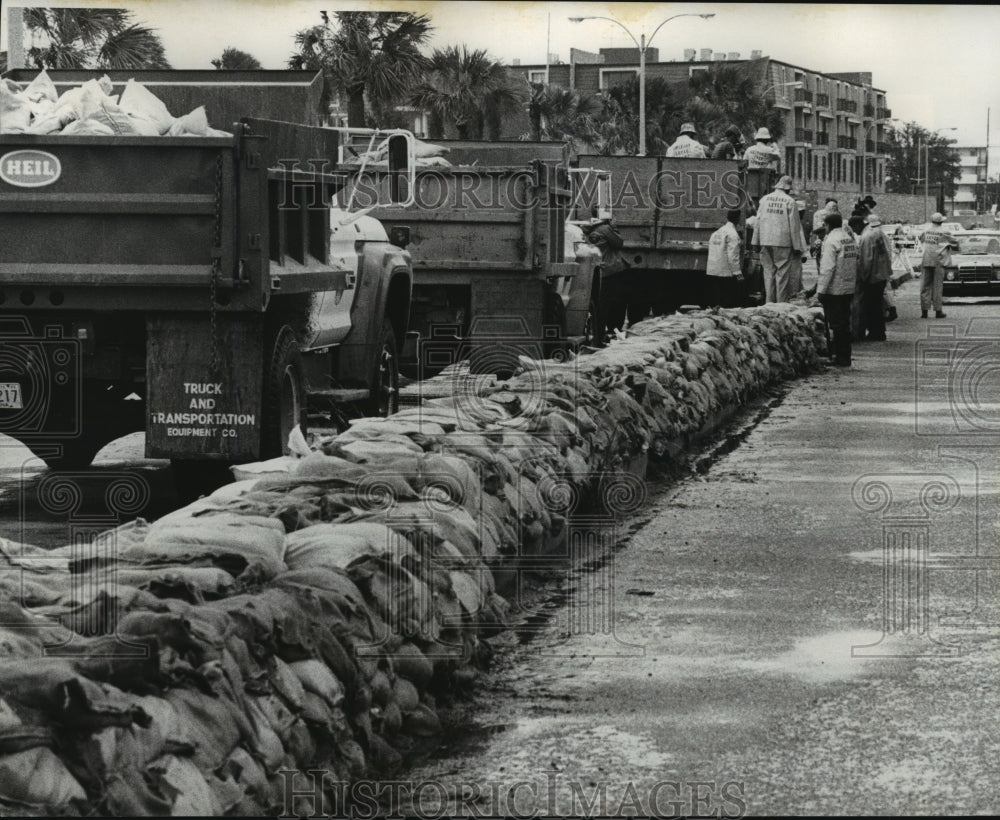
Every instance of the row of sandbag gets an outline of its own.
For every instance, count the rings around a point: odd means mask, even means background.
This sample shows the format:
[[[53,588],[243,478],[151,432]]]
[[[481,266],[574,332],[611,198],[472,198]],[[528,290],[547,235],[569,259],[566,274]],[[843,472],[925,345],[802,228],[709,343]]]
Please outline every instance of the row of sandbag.
[[[164,103],[143,85],[130,78],[120,96],[113,94],[113,84],[107,75],[89,80],[58,95],[55,84],[43,69],[25,88],[10,79],[0,80],[0,134],[46,134],[116,136],[232,136],[227,132],[217,130],[209,126],[203,105],[180,117],[173,116]]]
[[[496,591],[514,589],[520,559],[563,555],[574,506],[590,503],[580,491],[633,455],[699,431],[719,408],[744,401],[767,384],[811,369],[823,342],[816,311],[778,307],[670,317],[642,323],[604,350],[568,363],[525,361],[525,370],[506,382],[469,388],[460,373],[442,374],[429,386],[439,397],[385,419],[360,419],[282,475],[238,482],[153,523],[133,522],[90,543],[49,551],[6,543],[0,556],[0,649],[7,657],[0,673],[0,812],[251,814],[283,809],[289,769],[323,771],[331,784],[393,772],[410,751],[439,730],[438,706],[468,685],[491,654],[486,639],[503,625],[508,602]]]

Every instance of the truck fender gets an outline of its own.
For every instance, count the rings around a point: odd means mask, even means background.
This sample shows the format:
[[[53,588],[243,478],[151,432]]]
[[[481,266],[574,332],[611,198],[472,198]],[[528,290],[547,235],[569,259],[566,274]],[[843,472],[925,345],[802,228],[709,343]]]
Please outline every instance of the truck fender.
[[[360,257],[356,294],[351,313],[351,328],[339,350],[338,377],[342,384],[368,386],[381,335],[383,320],[387,319],[392,325],[398,345],[402,344],[406,334],[412,291],[412,267],[409,253],[389,243],[365,243]]]

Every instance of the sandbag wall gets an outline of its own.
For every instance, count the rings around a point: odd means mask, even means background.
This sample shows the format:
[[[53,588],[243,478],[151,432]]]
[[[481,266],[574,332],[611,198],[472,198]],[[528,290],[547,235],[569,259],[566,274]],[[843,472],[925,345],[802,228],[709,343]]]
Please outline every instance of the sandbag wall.
[[[708,312],[645,321],[606,348],[567,363],[525,361],[525,370],[502,384],[470,387],[476,381],[445,373],[425,385],[436,397],[387,419],[362,419],[296,464],[294,472],[235,483],[150,525],[140,520],[103,534],[91,544],[48,550],[0,541],[0,814],[93,813],[116,815],[329,812],[343,807],[285,804],[291,770],[323,771],[329,785],[393,772],[408,752],[440,731],[438,708],[469,684],[490,656],[488,638],[504,627],[509,603],[499,593],[520,556],[561,555],[572,505],[638,453],[668,454],[672,443],[697,433],[720,409],[742,403],[770,384],[814,369],[826,341],[817,310],[782,305],[752,310]],[[293,784],[300,793],[315,781],[301,778]]]

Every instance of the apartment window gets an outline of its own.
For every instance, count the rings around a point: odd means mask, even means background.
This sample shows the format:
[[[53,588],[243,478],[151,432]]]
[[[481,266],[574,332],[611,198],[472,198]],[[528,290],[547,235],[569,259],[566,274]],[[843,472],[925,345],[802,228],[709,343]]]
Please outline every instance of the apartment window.
[[[528,70],[528,81],[531,83],[536,83],[543,84],[546,80],[546,74],[545,70]]]
[[[803,176],[803,168],[802,164],[803,160],[802,153],[797,151],[796,162],[796,172],[795,176],[801,179]]]
[[[601,90],[608,90],[623,84],[627,82],[638,75],[638,68],[616,69],[602,69],[600,71],[600,76],[599,80]]]

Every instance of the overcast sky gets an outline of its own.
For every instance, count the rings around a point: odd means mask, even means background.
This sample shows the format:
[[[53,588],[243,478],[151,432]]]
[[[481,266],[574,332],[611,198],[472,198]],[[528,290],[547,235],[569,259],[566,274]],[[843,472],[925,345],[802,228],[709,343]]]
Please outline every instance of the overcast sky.
[[[895,117],[916,121],[928,128],[958,127],[951,135],[962,145],[985,144],[987,108],[992,106],[991,143],[1000,146],[1000,100],[997,59],[1000,12],[999,6],[794,4],[551,2],[411,2],[407,1],[335,3],[329,0],[270,2],[263,0],[79,0],[61,5],[117,6],[133,9],[141,20],[160,30],[169,60],[175,68],[211,68],[210,60],[230,45],[254,54],[267,68],[282,68],[291,50],[294,31],[319,22],[319,11],[358,9],[404,10],[429,14],[435,27],[431,46],[465,43],[474,48],[484,48],[506,63],[518,57],[523,64],[544,63],[549,26],[549,50],[567,62],[571,46],[593,51],[606,47],[632,45],[627,33],[613,23],[601,21],[569,22],[569,15],[604,15],[616,17],[636,35],[650,34],[664,18],[685,12],[716,13],[715,19],[680,18],[667,23],[650,42],[663,60],[682,59],[685,47],[739,53],[748,58],[754,48],[774,58],[819,71],[872,71],[874,85],[887,91],[887,101]],[[0,47],[6,44],[6,18],[3,14]],[[1000,152],[991,151],[991,167]]]

